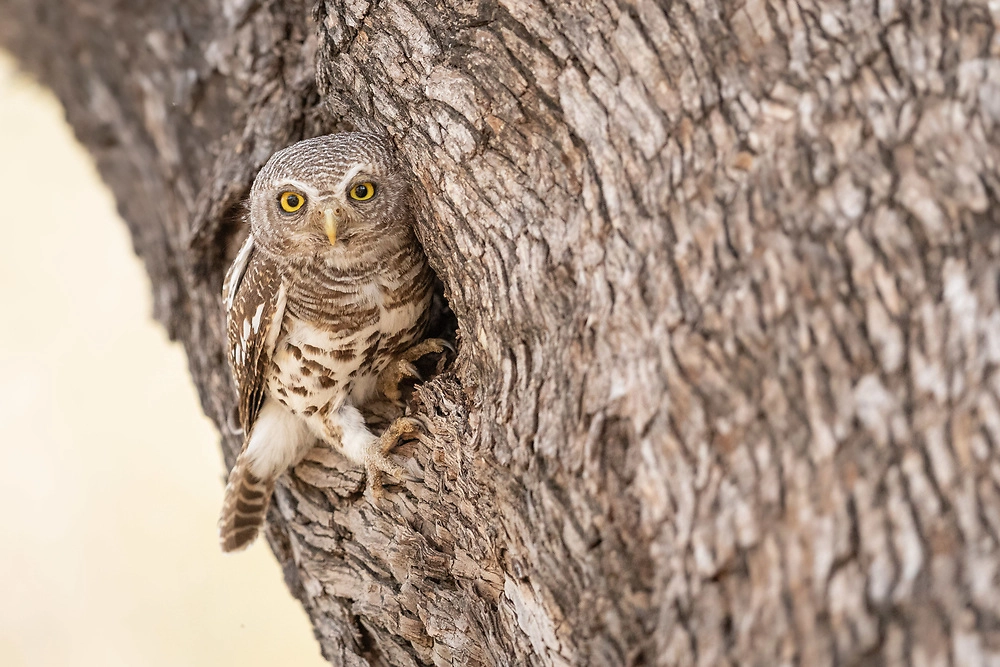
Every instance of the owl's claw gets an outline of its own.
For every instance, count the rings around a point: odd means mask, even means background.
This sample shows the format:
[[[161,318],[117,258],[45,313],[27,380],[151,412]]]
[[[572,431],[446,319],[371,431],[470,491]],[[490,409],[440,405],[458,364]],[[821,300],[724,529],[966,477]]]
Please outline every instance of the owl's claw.
[[[373,445],[365,460],[366,471],[368,476],[368,487],[374,500],[378,502],[383,497],[382,474],[387,473],[398,479],[410,480],[415,479],[407,470],[390,459],[388,454],[404,436],[417,434],[418,438],[423,430],[420,422],[410,417],[400,417],[395,419]],[[403,396],[399,386],[405,379],[414,379],[420,381],[423,377],[414,362],[429,354],[438,354],[447,349],[454,353],[454,347],[446,340],[433,338],[422,341],[403,352],[380,374],[377,380],[377,388],[381,394],[391,401],[397,401]]]
[[[406,480],[413,478],[407,470],[390,459],[388,454],[404,436],[421,432],[422,428],[418,420],[407,417],[401,417],[392,422],[383,434],[373,444],[365,460],[365,465],[367,474],[368,486],[374,499],[379,502],[383,497],[382,474],[387,473],[398,479]]]
[[[391,363],[379,376],[377,383],[378,390],[387,398],[394,401],[398,400],[403,396],[399,386],[405,379],[414,379],[419,381],[423,378],[413,362],[427,355],[440,353],[447,349],[454,353],[454,348],[447,340],[433,338],[424,340],[405,351]]]

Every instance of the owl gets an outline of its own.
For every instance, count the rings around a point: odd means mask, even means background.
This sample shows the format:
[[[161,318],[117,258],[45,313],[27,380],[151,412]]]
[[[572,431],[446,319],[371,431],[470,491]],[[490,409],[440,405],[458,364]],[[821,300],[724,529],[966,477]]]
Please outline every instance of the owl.
[[[366,469],[373,496],[381,493],[381,472],[400,476],[404,471],[386,455],[400,438],[419,427],[413,419],[397,418],[380,437],[372,433],[358,408],[384,394],[398,396],[394,382],[417,374],[412,362],[425,353],[442,351],[443,340],[421,340],[429,320],[433,275],[414,234],[408,180],[386,139],[367,133],[342,133],[306,140],[273,154],[256,178],[249,197],[250,233],[224,280],[223,298],[227,316],[228,357],[238,394],[237,413],[245,442],[228,479],[220,521],[220,544],[226,552],[245,548],[255,539],[263,523],[276,479],[320,440]]]

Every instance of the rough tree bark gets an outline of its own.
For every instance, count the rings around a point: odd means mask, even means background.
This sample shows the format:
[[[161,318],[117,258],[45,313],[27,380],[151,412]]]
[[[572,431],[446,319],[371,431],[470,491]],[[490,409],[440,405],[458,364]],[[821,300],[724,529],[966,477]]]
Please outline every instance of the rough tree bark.
[[[238,440],[224,428],[234,395],[222,352],[221,277],[240,240],[239,202],[270,152],[303,137],[346,128],[385,128],[411,166],[421,203],[419,234],[457,320],[459,354],[450,370],[415,391],[414,409],[427,424],[434,443],[409,447],[426,480],[393,487],[382,511],[360,496],[363,476],[335,454],[316,452],[284,480],[267,537],[332,664],[759,664],[864,664],[973,665],[1000,661],[1000,134],[1000,8],[984,2],[621,0],[384,0],[151,2],[1,0],[0,41],[58,95],[113,191],[153,280],[157,317],[186,348],[206,412],[220,425],[228,461]]]

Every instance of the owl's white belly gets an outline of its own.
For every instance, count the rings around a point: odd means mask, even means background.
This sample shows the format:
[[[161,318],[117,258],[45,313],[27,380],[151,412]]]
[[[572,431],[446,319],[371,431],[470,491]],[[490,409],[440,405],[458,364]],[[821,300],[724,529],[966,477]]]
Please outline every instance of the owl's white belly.
[[[424,300],[389,310],[383,308],[380,291],[373,285],[374,291],[365,294],[379,307],[379,319],[367,326],[352,331],[332,330],[319,324],[303,320],[286,313],[273,355],[267,382],[267,394],[305,421],[318,437],[328,439],[325,425],[329,415],[337,413],[345,403],[360,406],[370,400],[375,391],[376,379],[391,360],[394,350],[386,349],[385,342],[395,336],[414,328],[427,304]],[[404,345],[410,345],[420,332],[414,332],[395,342]]]

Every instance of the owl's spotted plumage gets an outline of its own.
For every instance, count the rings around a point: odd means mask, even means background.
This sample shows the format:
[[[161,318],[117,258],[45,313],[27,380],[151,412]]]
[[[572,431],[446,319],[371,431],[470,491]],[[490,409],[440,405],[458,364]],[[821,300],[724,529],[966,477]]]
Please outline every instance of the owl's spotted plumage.
[[[368,469],[369,482],[377,486],[380,472],[401,472],[385,455],[400,435],[413,429],[412,423],[398,419],[380,439],[369,430],[359,410],[378,393],[380,374],[410,351],[426,330],[433,277],[413,233],[408,183],[386,142],[373,134],[349,133],[309,139],[274,154],[259,174],[250,192],[250,234],[226,277],[224,292],[229,341],[229,358],[239,395],[239,421],[244,433],[244,446],[230,475],[220,522],[220,537],[224,551],[240,550],[254,540],[263,521],[276,479],[320,439]]]

